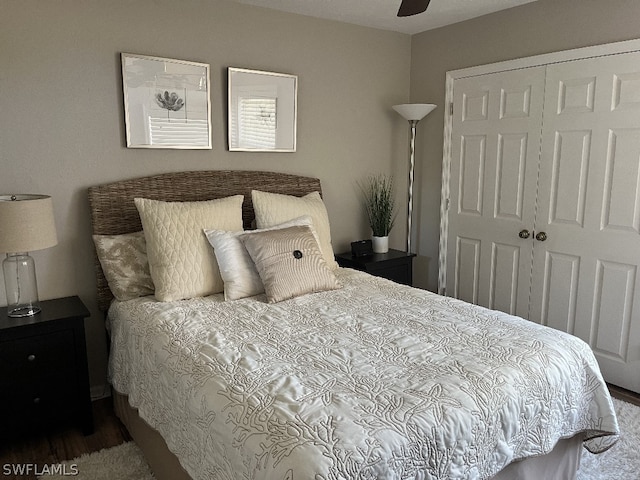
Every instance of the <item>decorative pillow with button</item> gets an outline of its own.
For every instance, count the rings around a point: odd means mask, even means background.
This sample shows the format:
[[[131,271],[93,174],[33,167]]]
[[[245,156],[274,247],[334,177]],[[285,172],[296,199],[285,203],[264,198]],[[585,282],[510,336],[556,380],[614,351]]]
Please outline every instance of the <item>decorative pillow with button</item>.
[[[261,279],[269,303],[274,303],[305,294],[337,289],[341,287],[332,270],[327,266],[311,228],[307,226],[294,226],[288,228],[266,231],[258,233],[246,233],[238,236],[243,243],[254,262]]]
[[[254,235],[265,231],[302,225],[311,226],[312,220],[310,216],[303,216],[268,229],[233,232],[217,230],[203,230],[213,249],[224,284],[224,292],[225,300],[235,300],[264,293],[264,288],[258,272],[253,261],[243,244],[238,237],[244,233]]]
[[[331,239],[330,227],[328,213],[319,192],[313,192],[302,197],[252,190],[252,202],[255,213],[257,226],[260,229],[271,227],[304,215],[309,215],[312,219],[314,228],[318,236],[319,247],[329,268],[334,269],[339,267],[335,259]]]

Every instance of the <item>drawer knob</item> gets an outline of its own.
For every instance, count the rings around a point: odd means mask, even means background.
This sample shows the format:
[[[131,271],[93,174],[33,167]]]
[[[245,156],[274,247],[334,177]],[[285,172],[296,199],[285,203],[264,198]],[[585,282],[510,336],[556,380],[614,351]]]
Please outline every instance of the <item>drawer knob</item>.
[[[31,355],[28,355],[27,359],[30,363],[31,362],[35,361],[36,357],[34,354],[29,354]]]

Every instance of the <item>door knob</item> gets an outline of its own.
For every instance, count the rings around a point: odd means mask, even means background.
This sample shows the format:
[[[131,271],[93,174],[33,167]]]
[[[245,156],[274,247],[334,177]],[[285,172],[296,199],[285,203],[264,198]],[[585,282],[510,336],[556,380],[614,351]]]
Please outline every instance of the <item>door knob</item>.
[[[524,229],[519,232],[519,237],[523,239],[525,239],[529,238],[530,234],[530,232],[526,229]]]
[[[546,232],[540,232],[535,235],[535,239],[539,241],[543,242],[547,239],[547,235]]]

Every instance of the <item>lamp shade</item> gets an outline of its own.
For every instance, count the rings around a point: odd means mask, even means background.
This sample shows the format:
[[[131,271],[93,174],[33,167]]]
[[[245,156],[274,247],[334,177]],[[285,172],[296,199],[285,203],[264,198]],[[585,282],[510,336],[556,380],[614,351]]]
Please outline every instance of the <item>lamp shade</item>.
[[[0,195],[0,253],[30,252],[51,247],[57,244],[57,235],[54,220],[52,200],[50,196],[40,195],[18,194],[20,195]]]
[[[427,104],[416,103],[412,104],[406,104],[394,105],[392,108],[407,120],[412,121],[412,120],[417,121],[421,120],[423,118],[436,108],[437,106],[433,104]]]

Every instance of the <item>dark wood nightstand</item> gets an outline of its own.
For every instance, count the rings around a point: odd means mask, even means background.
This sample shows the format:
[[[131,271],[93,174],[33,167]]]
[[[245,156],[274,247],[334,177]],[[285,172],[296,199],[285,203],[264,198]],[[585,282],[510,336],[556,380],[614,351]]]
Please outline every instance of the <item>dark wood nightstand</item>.
[[[341,267],[347,267],[367,272],[371,274],[389,279],[402,284],[412,285],[412,267],[413,259],[417,254],[390,249],[387,253],[381,254],[375,253],[368,256],[357,257],[353,256],[351,252],[342,253],[335,255],[336,260]]]
[[[90,313],[79,297],[74,296],[39,302],[43,311],[31,317],[15,318],[8,317],[6,307],[0,307],[0,438],[24,432],[39,431],[63,422],[74,421],[86,435],[93,432],[93,419],[89,383],[85,337],[84,320]]]

